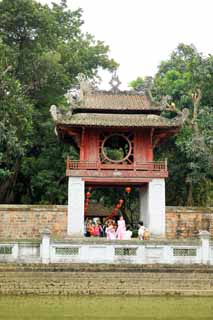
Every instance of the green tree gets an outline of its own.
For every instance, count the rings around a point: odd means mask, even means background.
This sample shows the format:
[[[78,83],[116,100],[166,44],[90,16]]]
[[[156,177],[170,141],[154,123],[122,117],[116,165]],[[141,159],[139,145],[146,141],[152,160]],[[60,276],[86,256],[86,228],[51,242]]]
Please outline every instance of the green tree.
[[[82,72],[89,78],[95,78],[99,68],[114,70],[117,66],[114,60],[108,57],[109,48],[103,42],[95,40],[93,36],[82,32],[81,28],[83,23],[81,9],[73,11],[69,10],[65,0],[58,4],[53,3],[51,8],[32,0],[1,0],[0,5],[0,40],[2,45],[10,51],[12,70],[7,76],[11,75],[14,82],[14,87],[11,93],[13,100],[23,99],[24,110],[19,121],[14,122],[15,130],[22,132],[23,138],[20,142],[20,146],[25,146],[25,151],[19,155],[19,165],[12,168],[5,160],[1,162],[2,172],[7,173],[7,179],[1,179],[1,188],[7,190],[4,195],[0,195],[0,201],[8,203],[12,202],[31,203],[65,203],[67,197],[65,171],[65,159],[68,154],[75,154],[75,150],[67,145],[59,144],[54,133],[54,127],[50,117],[49,110],[51,104],[58,104],[66,106],[64,95],[70,87],[77,83],[77,75]],[[12,138],[11,124],[12,118],[8,116],[8,133]],[[12,113],[15,106],[8,100],[7,104],[8,112]],[[10,175],[16,175],[15,183],[10,183]],[[3,111],[1,115],[1,120],[6,121],[6,115]],[[14,149],[9,147],[11,155]],[[5,153],[5,147],[0,153]],[[2,66],[3,73],[6,66]],[[14,152],[13,157],[17,158]]]
[[[213,201],[212,188],[212,182],[213,163],[212,159],[213,149],[213,114],[212,110],[213,106],[213,93],[212,89],[213,83],[213,55],[204,56],[201,52],[200,54],[193,45],[180,44],[171,54],[170,58],[166,61],[162,61],[153,82],[152,94],[158,102],[164,96],[170,96],[170,99],[177,109],[189,108],[190,114],[189,118],[177,136],[169,139],[166,144],[162,145],[155,150],[155,154],[156,158],[168,158],[170,175],[167,181],[167,204],[172,205],[212,205]],[[139,76],[136,80],[131,82],[133,89],[140,85],[140,77]],[[164,115],[169,117],[172,115],[166,112]]]
[[[212,163],[211,155],[212,153],[212,130],[213,126],[212,107],[212,90],[209,90],[213,83],[213,61],[212,56],[204,57],[200,52],[199,54],[193,45],[189,45],[180,44],[177,49],[173,51],[169,60],[162,62],[154,80],[154,85],[153,92],[158,98],[168,94],[179,109],[186,107],[190,110],[190,116],[187,122],[182,129],[176,139],[172,138],[168,144],[161,147],[158,153],[162,153],[169,158],[170,176],[167,185],[169,204],[192,205],[203,205],[212,203],[211,195]]]
[[[133,80],[129,83],[129,87],[135,90],[139,89],[140,87],[144,85],[144,78],[140,77],[138,77],[134,80]]]
[[[22,157],[26,155],[27,150],[30,143],[30,136],[32,132],[32,106],[29,100],[24,93],[24,91],[19,81],[14,76],[14,71],[12,63],[13,55],[10,48],[0,42],[0,104],[1,102],[0,111],[0,189],[0,199],[13,199],[14,195],[13,187],[17,182],[18,177],[17,173],[20,168],[20,161]]]

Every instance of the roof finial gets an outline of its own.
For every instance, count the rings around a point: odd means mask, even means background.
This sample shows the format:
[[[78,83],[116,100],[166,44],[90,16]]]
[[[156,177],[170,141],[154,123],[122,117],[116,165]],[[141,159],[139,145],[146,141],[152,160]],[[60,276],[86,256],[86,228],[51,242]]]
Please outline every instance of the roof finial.
[[[109,83],[111,86],[111,90],[109,90],[115,93],[119,91],[120,91],[119,88],[119,87],[121,83],[121,81],[120,81],[118,76],[116,72],[116,70],[112,75],[112,77]]]
[[[80,84],[80,101],[84,100],[84,98],[86,94],[91,92],[91,87],[86,77],[83,73],[79,73],[77,77],[78,80]]]

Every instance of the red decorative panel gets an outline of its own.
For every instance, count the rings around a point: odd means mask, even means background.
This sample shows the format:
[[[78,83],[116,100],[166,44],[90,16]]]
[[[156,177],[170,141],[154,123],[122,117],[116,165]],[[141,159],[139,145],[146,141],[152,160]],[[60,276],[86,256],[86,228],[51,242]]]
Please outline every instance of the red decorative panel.
[[[67,176],[98,177],[138,177],[145,178],[164,177],[168,177],[167,166],[165,162],[153,162],[153,150],[152,141],[153,129],[135,129],[131,131],[128,131],[124,129],[114,130],[112,128],[104,131],[100,128],[82,128],[80,146],[80,161],[67,161]],[[116,153],[117,149],[113,140],[115,137],[119,142],[118,149],[121,149],[121,155],[123,150],[124,157],[120,159],[115,158],[115,160],[107,154],[109,140],[112,145],[112,150],[109,151]]]

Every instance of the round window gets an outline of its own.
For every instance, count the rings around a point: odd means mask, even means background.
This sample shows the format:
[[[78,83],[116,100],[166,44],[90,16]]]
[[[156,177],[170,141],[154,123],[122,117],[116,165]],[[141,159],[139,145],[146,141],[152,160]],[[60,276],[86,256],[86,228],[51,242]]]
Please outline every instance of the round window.
[[[129,156],[131,152],[131,144],[127,137],[121,134],[112,134],[104,139],[102,143],[102,155],[104,159],[109,161],[112,162],[122,162],[126,160]]]

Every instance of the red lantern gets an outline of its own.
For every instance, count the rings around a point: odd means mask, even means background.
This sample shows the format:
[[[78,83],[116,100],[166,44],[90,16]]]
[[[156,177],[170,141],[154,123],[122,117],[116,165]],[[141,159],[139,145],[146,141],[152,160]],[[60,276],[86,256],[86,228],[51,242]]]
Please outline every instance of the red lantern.
[[[117,209],[120,209],[121,207],[120,203],[119,205],[118,203],[116,206]]]
[[[89,208],[88,207],[88,204],[85,204],[85,209]]]
[[[124,200],[122,199],[119,200],[120,205],[122,205],[124,202]]]
[[[125,192],[130,193],[131,192],[131,188],[130,187],[126,187],[125,190]]]
[[[89,191],[86,193],[86,197],[89,198],[91,197],[91,193]]]
[[[90,200],[90,199],[87,198],[85,201],[86,204],[88,204]]]

